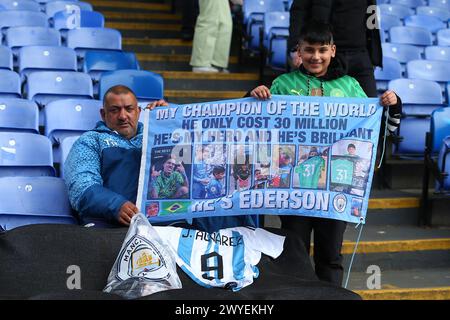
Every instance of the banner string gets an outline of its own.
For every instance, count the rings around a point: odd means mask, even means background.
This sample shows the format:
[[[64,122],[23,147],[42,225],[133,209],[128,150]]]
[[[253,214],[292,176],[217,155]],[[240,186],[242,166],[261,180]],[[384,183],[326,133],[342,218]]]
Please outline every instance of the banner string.
[[[385,115],[385,121],[384,134],[383,141],[382,152],[379,164],[377,168],[380,169],[380,168],[382,164],[386,148],[386,141],[388,129],[388,122],[389,108],[388,106]]]
[[[354,249],[349,266],[345,283],[344,288],[347,288],[353,262],[360,239],[362,232],[364,224],[362,224],[363,219],[361,218],[360,222],[355,226],[355,230],[356,229],[361,225],[361,227],[356,241]]]

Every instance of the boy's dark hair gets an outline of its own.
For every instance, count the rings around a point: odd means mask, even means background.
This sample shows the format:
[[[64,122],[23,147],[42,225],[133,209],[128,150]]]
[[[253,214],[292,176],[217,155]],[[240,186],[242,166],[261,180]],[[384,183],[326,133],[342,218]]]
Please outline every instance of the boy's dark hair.
[[[213,175],[220,174],[225,172],[225,168],[222,166],[215,166],[212,171],[212,173]]]
[[[307,23],[302,29],[300,34],[298,43],[301,44],[301,42],[305,41],[311,44],[317,44],[325,45],[334,44],[332,27],[330,24],[318,22],[313,20]]]

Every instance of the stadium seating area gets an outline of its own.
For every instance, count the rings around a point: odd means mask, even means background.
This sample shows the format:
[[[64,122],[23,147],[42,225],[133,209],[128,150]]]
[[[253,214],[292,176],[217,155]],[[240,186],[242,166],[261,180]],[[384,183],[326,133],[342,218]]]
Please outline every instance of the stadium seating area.
[[[122,51],[122,34],[117,30],[105,27],[105,18],[101,13],[94,11],[91,3],[80,1],[65,1],[1,0],[0,5],[0,185],[2,196],[0,203],[0,229],[8,230],[21,225],[39,223],[62,223],[77,224],[76,219],[72,215],[62,175],[64,160],[77,137],[85,131],[93,128],[98,120],[102,94],[113,84],[126,84],[134,89],[143,103],[162,98],[164,90],[163,77],[150,71],[140,70],[139,63],[134,53]],[[62,199],[56,205],[55,198]]]
[[[122,32],[105,26],[105,19],[102,13],[95,11],[90,3],[81,1],[0,0],[0,7],[0,178],[0,184],[10,183],[12,177],[51,176],[55,179],[61,179],[61,167],[74,138],[95,125],[103,93],[112,85],[120,83],[132,87],[141,103],[164,98],[164,80],[162,76],[149,70],[142,70],[135,53],[122,50]],[[450,132],[450,116],[447,110],[450,98],[450,4],[445,0],[379,0],[380,31],[383,39],[384,66],[375,70],[379,92],[392,88],[400,95],[404,103],[404,113],[399,132],[401,138],[393,147],[392,154],[398,157],[434,160],[441,171],[438,189],[444,192],[450,189],[448,178],[440,179],[450,171],[450,161],[445,161],[448,155],[448,136]],[[240,17],[243,45],[247,52],[261,55],[261,74],[268,68],[281,72],[287,71],[287,44],[290,1],[269,0],[261,1],[245,0]],[[12,225],[4,217],[11,214],[0,202],[0,227],[10,229]],[[433,147],[429,148],[425,134],[431,132]],[[432,115],[445,118],[438,127]],[[38,221],[36,214],[30,222]],[[48,222],[47,216],[42,220]]]

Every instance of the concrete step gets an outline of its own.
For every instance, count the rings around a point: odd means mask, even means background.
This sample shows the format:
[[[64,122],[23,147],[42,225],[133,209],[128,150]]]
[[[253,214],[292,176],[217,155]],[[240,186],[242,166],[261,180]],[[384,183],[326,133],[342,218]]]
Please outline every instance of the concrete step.
[[[358,290],[368,290],[373,291],[384,290],[407,289],[446,288],[450,288],[450,268],[428,268],[426,269],[391,270],[380,270],[379,277],[376,282],[373,276],[376,273],[370,269],[369,272],[352,272],[348,282],[347,288],[353,291]]]
[[[416,288],[394,289],[370,290],[354,290],[365,300],[450,300],[450,287],[432,287],[430,288]]]

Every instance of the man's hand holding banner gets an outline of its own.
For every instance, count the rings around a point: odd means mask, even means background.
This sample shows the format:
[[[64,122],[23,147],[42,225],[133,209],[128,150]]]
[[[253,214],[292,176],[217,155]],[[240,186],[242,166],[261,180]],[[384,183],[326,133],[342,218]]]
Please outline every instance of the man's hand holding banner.
[[[143,148],[137,206],[153,222],[187,219],[199,217],[248,214],[301,215],[336,219],[356,223],[364,223],[375,164],[382,111],[378,99],[282,96],[272,96],[271,100],[263,101],[249,98],[160,107],[152,111],[146,111]]]

